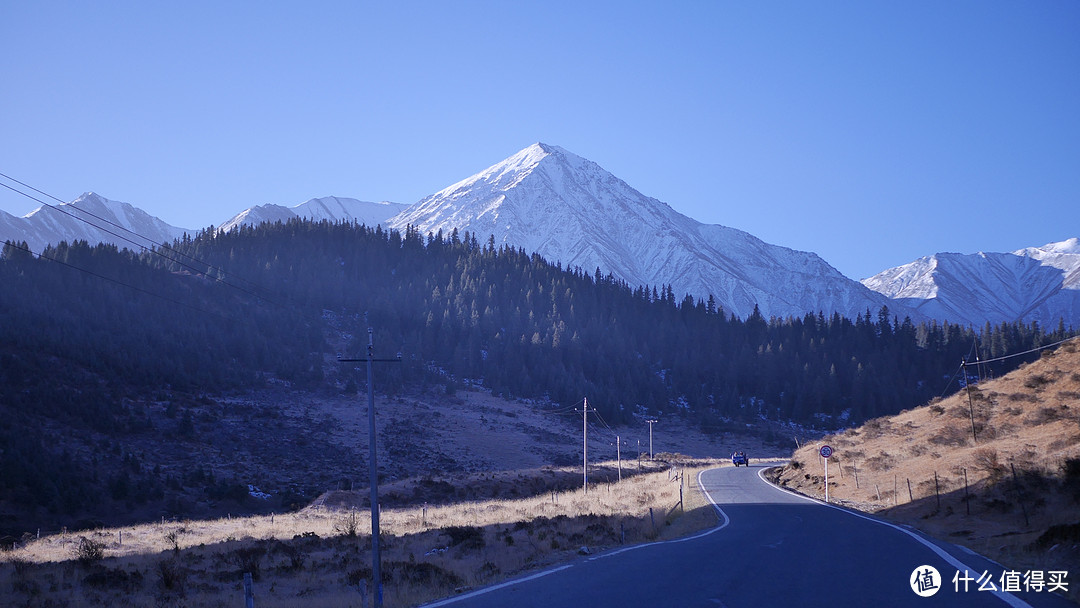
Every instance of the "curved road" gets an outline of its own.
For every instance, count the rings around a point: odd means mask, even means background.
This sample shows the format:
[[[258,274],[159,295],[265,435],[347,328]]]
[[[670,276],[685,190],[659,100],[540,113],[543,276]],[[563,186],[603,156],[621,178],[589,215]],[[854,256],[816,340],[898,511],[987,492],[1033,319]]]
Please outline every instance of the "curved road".
[[[927,539],[915,532],[783,491],[762,480],[760,466],[716,468],[703,473],[698,481],[715,503],[722,519],[717,528],[686,539],[618,549],[500,584],[426,605],[430,608],[449,605],[456,608],[501,607],[627,607],[648,606],[740,608],[766,606],[880,607],[893,606],[1072,606],[1076,605],[1047,591],[1008,594],[983,590],[975,579],[954,591],[953,575],[967,570],[973,580],[988,572],[998,588],[1004,567],[956,546]],[[942,578],[937,594],[922,598],[911,589],[910,578],[917,567],[925,565],[936,567]]]

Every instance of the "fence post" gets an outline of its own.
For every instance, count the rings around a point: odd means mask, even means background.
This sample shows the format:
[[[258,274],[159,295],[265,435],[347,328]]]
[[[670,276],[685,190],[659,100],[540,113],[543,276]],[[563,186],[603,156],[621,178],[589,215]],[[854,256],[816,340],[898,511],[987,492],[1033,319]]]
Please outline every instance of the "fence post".
[[[1025,521],[1025,527],[1030,527],[1029,519],[1026,510],[1025,502],[1023,494],[1021,491],[1014,464],[1010,462],[1010,465],[1017,495]]]
[[[909,492],[909,502],[913,502],[913,495],[911,486],[910,482],[910,478],[907,478],[907,484]]]
[[[940,511],[940,495],[938,477],[937,471],[935,469],[934,475],[937,510]]]
[[[963,468],[964,481],[965,485],[965,502],[967,515],[970,515],[970,499],[968,489],[968,479],[966,469],[967,468]]]
[[[855,479],[856,484],[856,488],[859,489],[859,480],[857,468],[857,461],[853,459],[853,471]],[[879,500],[880,502],[880,498],[879,496]]]
[[[252,582],[252,574],[249,572],[245,572],[243,581],[245,598],[245,608],[254,608]]]

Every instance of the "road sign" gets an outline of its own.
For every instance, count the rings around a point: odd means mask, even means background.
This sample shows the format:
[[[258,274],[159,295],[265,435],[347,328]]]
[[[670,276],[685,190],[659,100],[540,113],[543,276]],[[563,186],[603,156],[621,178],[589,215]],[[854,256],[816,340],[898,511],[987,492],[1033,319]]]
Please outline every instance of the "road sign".
[[[824,482],[825,486],[825,502],[829,503],[828,472],[828,460],[833,453],[833,449],[828,445],[823,445],[819,451],[820,456],[824,458],[825,476]]]

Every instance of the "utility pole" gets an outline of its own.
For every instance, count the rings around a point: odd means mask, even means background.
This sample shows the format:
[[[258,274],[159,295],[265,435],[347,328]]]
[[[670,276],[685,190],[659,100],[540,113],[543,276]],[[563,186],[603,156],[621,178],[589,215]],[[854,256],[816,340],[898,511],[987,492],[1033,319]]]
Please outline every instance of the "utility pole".
[[[659,421],[655,418],[649,418],[644,421],[649,424],[649,450],[650,460],[654,459],[653,458],[653,437],[652,428],[653,424]]]
[[[962,367],[964,371],[965,378],[965,382],[969,404],[969,413],[973,438],[973,443],[977,443],[977,438],[976,429],[973,411],[973,403],[969,378],[967,372],[967,365],[966,360],[962,360]]]
[[[383,599],[381,575],[381,564],[379,538],[379,511],[377,478],[376,432],[373,381],[373,362],[401,362],[400,354],[396,359],[375,359],[373,353],[373,328],[369,326],[368,331],[369,341],[366,359],[344,359],[339,356],[338,362],[366,362],[368,403],[369,439],[369,463],[372,541],[373,602],[374,608],[381,608]],[[365,322],[368,316],[365,312]]]
[[[587,494],[587,415],[589,410],[586,397],[584,400],[584,406],[582,410],[583,416],[583,485],[584,493]]]
[[[621,448],[620,439],[617,434],[616,439],[617,454],[618,474],[618,481],[621,482],[622,473],[621,464]]]

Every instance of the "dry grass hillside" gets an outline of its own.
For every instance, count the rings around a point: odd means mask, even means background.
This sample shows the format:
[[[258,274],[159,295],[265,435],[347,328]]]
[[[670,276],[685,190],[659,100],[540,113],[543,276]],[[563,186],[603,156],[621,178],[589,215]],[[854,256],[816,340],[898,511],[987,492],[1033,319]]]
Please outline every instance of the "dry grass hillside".
[[[1016,570],[1078,570],[1080,563],[1080,440],[1080,340],[1073,340],[1003,377],[978,384],[968,390],[894,416],[871,420],[866,424],[803,446],[780,474],[780,483],[814,497],[823,497],[824,462],[817,452],[826,443],[836,451],[829,461],[829,495],[834,502],[910,524],[933,535],[970,548]],[[972,411],[976,438],[972,434]]]
[[[350,492],[332,492],[312,506],[295,513],[202,521],[164,522],[43,537],[0,555],[0,606],[234,606],[243,603],[243,573],[252,573],[257,606],[365,606],[370,604],[371,552],[369,511],[350,507],[363,499]],[[577,559],[580,552],[679,536],[716,524],[716,514],[696,487],[696,472],[721,464],[715,460],[697,461],[660,454],[657,459],[625,473],[620,483],[613,462],[598,464],[596,476],[610,481],[562,492],[541,492],[528,497],[384,508],[380,517],[385,606],[411,606],[478,585],[485,585],[558,561]],[[560,476],[581,474],[576,470],[548,469],[515,475],[519,488],[537,488]],[[444,484],[448,494],[463,493],[479,479],[456,483],[425,478],[398,485],[398,489]]]

